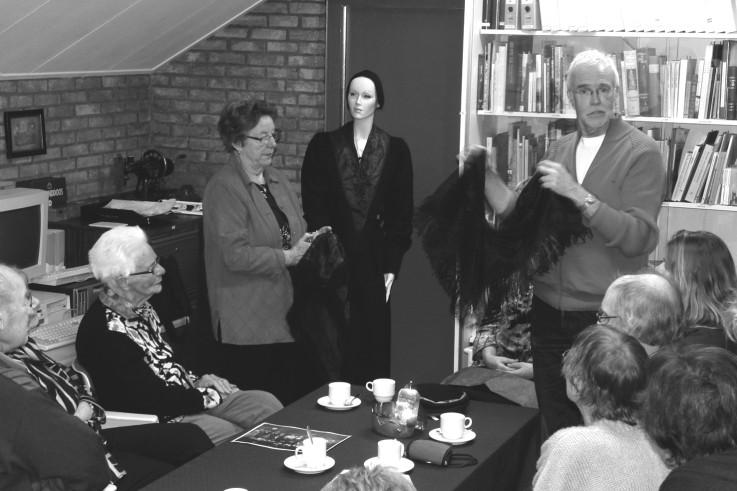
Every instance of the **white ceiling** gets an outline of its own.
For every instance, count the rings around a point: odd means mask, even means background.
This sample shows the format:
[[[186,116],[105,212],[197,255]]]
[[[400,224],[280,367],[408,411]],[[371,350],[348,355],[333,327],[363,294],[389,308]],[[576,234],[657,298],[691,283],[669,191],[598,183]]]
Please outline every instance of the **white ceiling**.
[[[0,0],[0,78],[16,78],[133,73],[149,73],[263,1],[259,0]]]

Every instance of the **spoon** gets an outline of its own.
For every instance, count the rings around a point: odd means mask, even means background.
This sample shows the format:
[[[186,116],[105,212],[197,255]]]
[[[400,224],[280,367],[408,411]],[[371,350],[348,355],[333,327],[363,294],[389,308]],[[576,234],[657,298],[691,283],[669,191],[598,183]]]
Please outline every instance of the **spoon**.
[[[306,432],[311,444],[313,444],[312,434],[311,433],[309,425],[307,425],[306,428]]]

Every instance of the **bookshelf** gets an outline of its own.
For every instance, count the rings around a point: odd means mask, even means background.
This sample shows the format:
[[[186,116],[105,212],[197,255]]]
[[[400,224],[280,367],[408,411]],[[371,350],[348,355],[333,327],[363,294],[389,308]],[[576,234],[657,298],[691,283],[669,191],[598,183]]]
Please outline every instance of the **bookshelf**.
[[[681,32],[661,26],[641,25],[636,29],[592,29],[581,20],[576,30],[542,29],[546,24],[545,19],[537,18],[537,30],[491,28],[484,23],[483,14],[496,3],[491,0],[466,0],[464,29],[460,149],[474,143],[492,148],[500,162],[500,174],[505,172],[510,185],[524,177],[525,171],[530,172],[552,138],[551,123],[563,127],[574,124],[574,110],[567,104],[563,79],[567,61],[584,49],[597,49],[615,56],[622,88],[619,109],[625,120],[662,141],[661,149],[669,177],[666,199],[658,219],[661,235],[658,246],[651,256],[654,261],[662,259],[665,241],[680,228],[710,230],[723,238],[737,259],[737,206],[726,206],[720,200],[721,188],[709,193],[707,183],[721,182],[722,175],[717,176],[717,159],[722,158],[724,167],[737,166],[737,137],[725,137],[727,141],[734,138],[734,147],[719,158],[719,149],[707,164],[714,173],[710,182],[706,176],[702,186],[690,194],[693,202],[671,201],[678,174],[685,157],[715,129],[718,135],[737,135],[737,35],[733,17],[722,21],[717,30],[732,32],[686,32],[687,21],[681,22]],[[630,100],[626,90],[630,84],[656,86],[639,70],[634,80],[623,74],[625,51],[648,55],[639,61],[646,63],[648,77],[651,65],[657,65],[656,107],[639,114],[629,109],[631,101],[643,104],[636,91]],[[599,9],[614,20],[618,13],[613,3],[598,9],[584,8],[589,16]],[[530,53],[515,64],[509,65],[510,53]],[[537,0],[537,7],[543,12],[549,0]],[[602,25],[610,20],[601,16],[594,25]],[[560,9],[573,0],[557,0]],[[698,30],[696,20],[692,19],[691,30]],[[720,76],[718,83],[713,77],[718,67]],[[528,160],[520,163],[513,160],[521,157]],[[527,67],[528,71],[516,69],[520,65]],[[556,58],[556,48],[563,57]],[[561,11],[559,22],[566,18]],[[520,154],[519,144],[526,146]],[[642,19],[647,13],[637,12]],[[680,151],[675,142],[680,139]]]

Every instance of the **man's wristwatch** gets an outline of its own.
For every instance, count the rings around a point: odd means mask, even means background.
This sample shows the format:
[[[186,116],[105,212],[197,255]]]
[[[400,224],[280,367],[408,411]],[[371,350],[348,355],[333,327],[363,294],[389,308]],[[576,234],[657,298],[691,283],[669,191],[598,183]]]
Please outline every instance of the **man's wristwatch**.
[[[579,207],[580,210],[583,211],[590,207],[592,205],[596,203],[597,199],[595,196],[590,193],[587,193],[584,198],[583,202]]]

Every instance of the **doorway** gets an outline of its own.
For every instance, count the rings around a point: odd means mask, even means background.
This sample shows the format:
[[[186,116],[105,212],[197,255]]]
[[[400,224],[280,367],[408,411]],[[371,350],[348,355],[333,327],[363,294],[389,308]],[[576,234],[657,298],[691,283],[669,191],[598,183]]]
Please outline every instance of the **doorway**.
[[[385,94],[385,108],[377,112],[376,124],[393,135],[404,138],[411,150],[414,173],[414,200],[416,206],[452,172],[457,171],[456,156],[459,142],[464,1],[457,0],[328,0],[327,32],[326,121],[329,130],[342,126],[346,117],[344,106],[344,82],[354,73],[363,69],[371,69],[381,76]],[[413,235],[413,244],[404,259],[400,273],[392,292],[392,374],[400,385],[411,379],[421,382],[438,381],[452,372],[454,352],[454,319],[448,296],[443,292],[434,276],[417,237]]]

